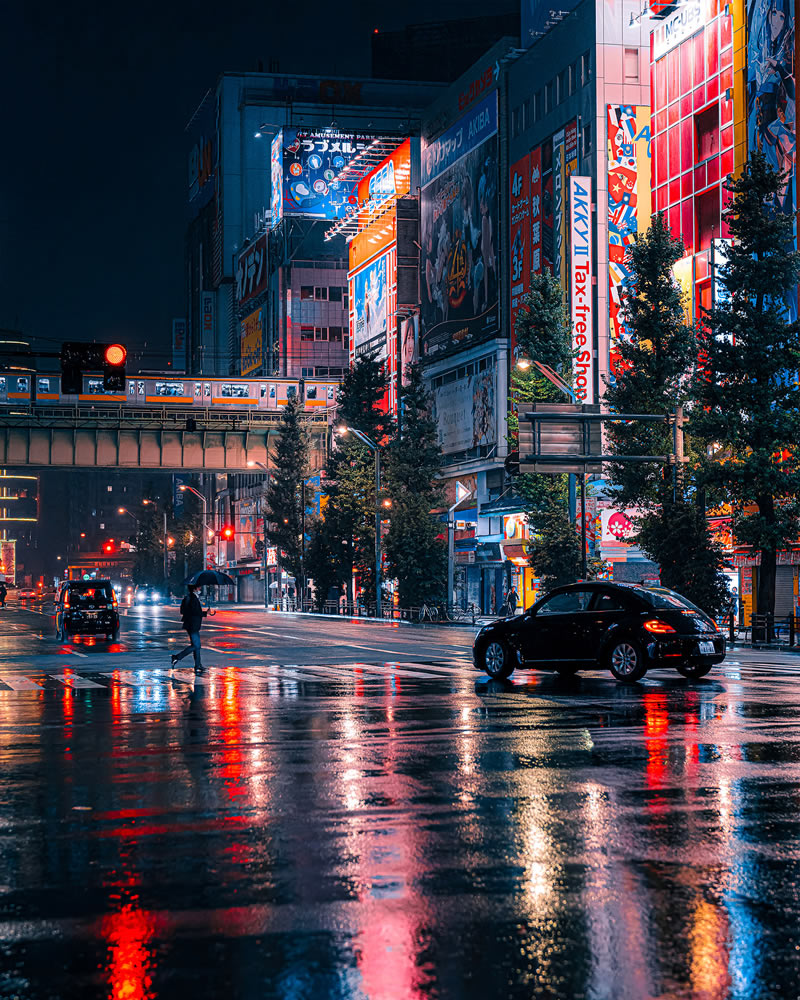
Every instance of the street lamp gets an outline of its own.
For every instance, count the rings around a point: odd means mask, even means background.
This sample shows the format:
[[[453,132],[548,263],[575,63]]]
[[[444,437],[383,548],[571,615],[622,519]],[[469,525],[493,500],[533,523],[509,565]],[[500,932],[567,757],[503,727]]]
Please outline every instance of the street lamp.
[[[207,540],[208,536],[207,513],[207,498],[199,491],[193,487],[182,483],[178,488],[181,492],[189,491],[199,498],[202,504],[203,520],[203,539],[202,562],[202,570],[205,571],[207,567]]]
[[[132,518],[136,522],[137,533],[138,535],[140,524],[139,519],[129,510],[127,508],[120,506],[117,511],[118,514],[126,514]]]
[[[351,432],[360,441],[373,451],[375,456],[375,478],[376,500],[375,525],[375,576],[376,598],[376,618],[382,618],[381,571],[381,506],[379,498],[380,490],[380,446],[362,431],[350,426],[341,426],[337,429],[340,434]]]

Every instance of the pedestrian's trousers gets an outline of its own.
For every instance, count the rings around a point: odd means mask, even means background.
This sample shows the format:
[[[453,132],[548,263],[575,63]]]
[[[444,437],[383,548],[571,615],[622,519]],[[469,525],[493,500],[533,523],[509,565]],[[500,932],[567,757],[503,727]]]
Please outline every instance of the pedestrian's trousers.
[[[196,669],[202,667],[201,658],[201,647],[200,636],[199,632],[189,632],[190,645],[186,647],[175,657],[176,661],[180,660],[192,653],[194,654],[194,665]]]

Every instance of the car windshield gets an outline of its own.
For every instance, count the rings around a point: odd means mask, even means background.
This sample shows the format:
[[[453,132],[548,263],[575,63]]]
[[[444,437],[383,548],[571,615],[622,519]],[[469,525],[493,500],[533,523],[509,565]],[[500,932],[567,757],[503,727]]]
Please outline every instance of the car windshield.
[[[666,588],[642,588],[636,591],[655,608],[674,609],[696,613],[705,614],[685,597]]]
[[[94,607],[111,603],[112,599],[112,589],[110,584],[96,583],[71,586],[68,592],[70,607]]]

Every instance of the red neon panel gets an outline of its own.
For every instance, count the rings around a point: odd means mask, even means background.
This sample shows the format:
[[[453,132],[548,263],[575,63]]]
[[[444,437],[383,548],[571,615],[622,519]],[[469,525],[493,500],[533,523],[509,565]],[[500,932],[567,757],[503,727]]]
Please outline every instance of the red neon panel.
[[[679,128],[678,126],[671,127],[668,132],[669,142],[669,177],[677,176],[680,172]]]
[[[668,125],[671,126],[678,123],[680,116],[680,103],[676,101],[669,105],[668,112]]]
[[[691,169],[682,175],[681,180],[681,196],[683,199],[692,197],[694,191],[693,182],[693,174]]]
[[[667,89],[666,68],[667,62],[666,58],[662,58],[655,64],[656,76],[655,101],[655,108],[662,109],[667,105]]]
[[[719,82],[720,78],[718,74],[711,75],[707,81],[706,92],[707,102],[718,98],[719,94]]]
[[[684,93],[691,91],[693,83],[694,50],[691,43],[685,42],[679,46],[681,67],[680,68],[681,92]]]
[[[674,205],[669,208],[667,215],[668,225],[673,235],[678,235],[680,224],[680,218],[679,205]]]
[[[696,166],[694,173],[694,186],[696,192],[703,189],[706,185],[706,176],[705,165]]]
[[[707,176],[707,184],[717,183],[719,179],[720,162],[718,155],[708,161],[706,164]]]
[[[711,76],[718,73],[719,69],[718,23],[716,20],[706,26],[704,33],[705,37],[706,59],[706,68],[707,76]]]
[[[680,108],[681,117],[684,118],[692,114],[692,92],[690,91],[681,97]]]
[[[707,278],[708,276],[708,254],[702,254],[697,257],[695,265],[695,277],[696,283]]]
[[[669,200],[672,205],[680,201],[680,177],[678,175],[669,181]]]
[[[666,55],[667,62],[668,84],[668,100],[671,102],[678,99],[680,95],[679,50],[674,49]]]
[[[693,158],[693,118],[687,118],[682,121],[680,128],[681,130],[681,171],[689,170],[694,165]]]
[[[667,133],[662,133],[659,137],[656,150],[656,154],[658,163],[658,175],[659,183],[664,183],[669,177],[667,150]]]
[[[733,145],[733,131],[732,126],[729,125],[721,129],[720,136],[720,149],[726,149]]]
[[[681,233],[687,252],[692,253],[694,240],[693,202],[692,198],[686,198],[681,204]]]
[[[704,34],[705,33],[701,32],[692,39],[691,43],[694,49],[694,67],[693,82],[696,87],[705,81]]]
[[[721,48],[730,47],[732,43],[733,20],[730,14],[726,16],[724,14],[720,19],[720,42]]]
[[[665,111],[661,110],[656,113],[653,119],[654,123],[654,134],[657,135],[662,134],[666,127],[667,116]]]
[[[720,55],[720,69],[732,66],[733,58],[733,52],[732,47],[729,46],[721,50]]]
[[[703,107],[705,103],[705,86],[699,86],[694,93],[694,110],[696,111]]]
[[[729,88],[732,88],[733,84],[733,72],[732,67],[722,70],[720,74],[720,94],[724,95],[724,91]]]
[[[721,176],[724,177],[733,172],[734,160],[733,149],[728,149],[722,153],[720,157],[720,166]]]
[[[724,124],[732,122],[733,116],[733,100],[728,101],[723,99],[720,103],[720,120],[722,124]]]
[[[661,137],[656,135],[651,139],[651,155],[652,185],[654,189],[662,182],[662,178],[660,170],[660,160],[658,155],[658,151],[662,143]]]

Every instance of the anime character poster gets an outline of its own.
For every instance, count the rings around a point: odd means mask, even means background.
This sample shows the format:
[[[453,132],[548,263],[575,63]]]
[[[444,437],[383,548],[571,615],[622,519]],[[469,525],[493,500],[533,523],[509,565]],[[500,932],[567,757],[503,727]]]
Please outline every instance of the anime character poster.
[[[352,276],[353,297],[352,305],[353,325],[352,334],[355,358],[369,351],[377,361],[387,357],[387,341],[388,307],[386,269],[386,255],[385,253]]]
[[[618,368],[619,355],[616,344],[627,335],[622,311],[630,277],[630,263],[626,255],[638,232],[643,232],[648,228],[650,219],[650,110],[647,106],[607,105],[608,204],[609,338],[609,371],[612,377]]]
[[[419,329],[419,314],[414,312],[400,321],[400,337],[401,383],[404,387],[409,382],[409,371],[412,365],[417,363],[419,355],[418,351]]]
[[[794,0],[747,0],[748,47],[747,54],[747,116],[749,152],[761,151],[775,170],[788,175],[779,193],[775,208],[796,220],[796,187],[795,38]],[[793,322],[798,316],[796,291],[792,290],[786,295],[786,306],[789,317]],[[788,250],[796,247],[796,222],[795,235]]]
[[[510,225],[509,229],[510,251],[510,321],[512,352],[512,358],[517,359],[517,348],[515,332],[516,318],[522,299],[530,289],[530,158],[527,154],[510,168]]]
[[[428,356],[458,346],[464,346],[496,334],[499,328],[498,301],[498,181],[497,140],[494,136],[466,154],[423,189],[421,206],[422,228],[421,320],[420,341],[421,354]]]

